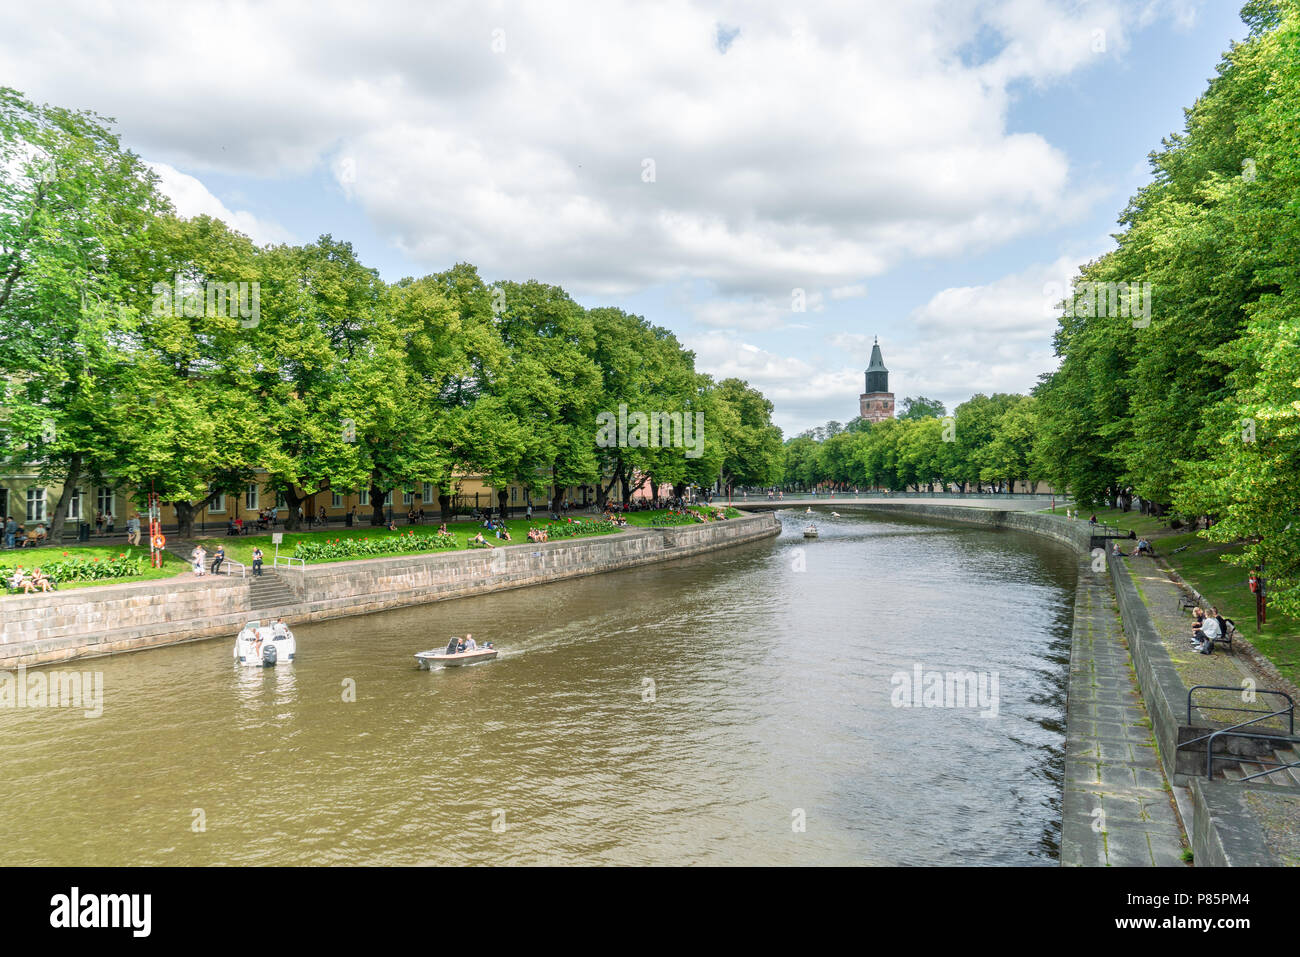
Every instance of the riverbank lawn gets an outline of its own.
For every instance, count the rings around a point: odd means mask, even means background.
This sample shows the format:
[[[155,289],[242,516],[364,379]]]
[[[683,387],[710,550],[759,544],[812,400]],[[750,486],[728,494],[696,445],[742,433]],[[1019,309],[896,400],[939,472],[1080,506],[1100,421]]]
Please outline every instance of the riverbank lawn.
[[[22,566],[28,573],[37,566],[48,572],[53,568],[56,579],[77,573],[77,569],[102,564],[111,565],[123,560],[142,559],[140,573],[121,577],[81,578],[58,581],[59,590],[146,581],[168,578],[187,570],[186,564],[170,553],[163,552],[163,564],[161,568],[153,568],[150,563],[148,548],[122,545],[72,547],[46,546],[38,548],[0,551],[0,574],[7,584],[15,567]],[[8,594],[7,589],[0,588],[0,596]]]
[[[1300,685],[1300,621],[1282,616],[1270,610],[1268,623],[1256,632],[1255,598],[1246,585],[1249,569],[1224,562],[1222,557],[1240,552],[1240,546],[1208,541],[1191,531],[1168,528],[1167,519],[1142,514],[1135,510],[1126,513],[1118,509],[1096,509],[1098,521],[1150,539],[1159,556],[1196,590],[1216,606],[1224,617],[1233,619],[1244,637],[1262,654],[1271,660],[1281,674],[1294,684]],[[1095,510],[1081,509],[1082,518],[1077,520],[1086,523]],[[1125,551],[1131,551],[1133,542],[1122,542]],[[1053,513],[1064,516],[1065,507],[1058,507]]]
[[[623,516],[630,526],[643,527],[655,527],[656,520],[661,520],[671,510],[665,509],[650,510],[625,513]],[[726,508],[727,519],[739,518],[741,514],[735,507],[715,506]],[[706,511],[707,507],[703,506],[691,507],[696,511]],[[700,524],[698,523],[686,523],[690,524]]]
[[[1131,531],[1138,535],[1152,539],[1179,534],[1179,530],[1168,528],[1168,517],[1163,518],[1142,514],[1135,509],[1126,513],[1118,509],[1088,509],[1080,508],[1078,511],[1081,517],[1075,520],[1086,524],[1091,516],[1095,514],[1099,523],[1117,527],[1126,532]],[[1064,517],[1067,509],[1063,506],[1059,506],[1054,509],[1042,509],[1042,513]]]
[[[285,533],[279,549],[280,558],[292,556],[299,542],[329,542],[354,538],[377,540],[393,539],[393,548],[363,555],[313,560],[309,564],[316,564],[422,554],[437,554],[438,550],[412,551],[401,547],[400,538],[413,532],[422,537],[436,535],[438,523],[412,526],[399,525],[396,531],[368,526]],[[533,545],[526,536],[530,527],[539,528],[568,523],[518,519],[510,519],[505,524],[512,541],[507,543],[495,537],[495,531],[489,532],[478,522],[451,523],[448,528],[455,540],[457,547],[441,551],[466,551],[468,541],[480,531],[491,544],[498,547],[510,547],[518,545]],[[220,536],[196,538],[208,552],[209,560],[218,545],[224,546],[227,558],[243,563],[251,568],[253,547],[261,547],[264,554],[264,566],[270,568],[276,552],[270,534],[238,536]],[[613,534],[618,529],[603,529],[583,535],[568,536],[574,538]],[[555,537],[551,541],[568,540]]]

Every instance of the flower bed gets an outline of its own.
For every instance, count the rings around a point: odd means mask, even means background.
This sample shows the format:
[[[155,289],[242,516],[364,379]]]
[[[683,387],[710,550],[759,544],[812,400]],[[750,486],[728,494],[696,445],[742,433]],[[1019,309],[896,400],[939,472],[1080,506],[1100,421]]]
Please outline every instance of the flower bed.
[[[43,573],[56,584],[108,580],[139,576],[144,572],[145,556],[132,557],[125,553],[106,559],[69,557],[46,562],[34,554],[25,562],[16,561],[11,564],[0,564],[0,575],[6,583],[11,579],[16,568],[21,565],[28,576],[35,567],[41,568]]]
[[[654,527],[665,527],[705,523],[712,521],[721,521],[740,516],[739,511],[733,508],[717,508],[705,507],[699,510],[693,509],[687,509],[683,511],[671,510],[662,515],[654,517],[649,524]]]
[[[599,534],[617,530],[619,526],[613,522],[605,520],[569,519],[563,522],[552,522],[542,527],[550,540]]]
[[[414,553],[457,549],[457,542],[452,534],[439,532],[431,534],[411,531],[396,535],[351,537],[298,542],[292,557],[310,561],[326,561],[402,553]]]

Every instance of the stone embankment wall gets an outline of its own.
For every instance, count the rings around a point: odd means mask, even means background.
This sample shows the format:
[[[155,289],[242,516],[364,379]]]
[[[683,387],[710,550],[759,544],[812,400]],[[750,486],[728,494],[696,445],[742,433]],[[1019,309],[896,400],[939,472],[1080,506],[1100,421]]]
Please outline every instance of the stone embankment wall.
[[[267,609],[251,608],[248,578],[212,576],[94,587],[43,595],[0,598],[0,669],[51,663],[88,656],[134,650],[218,635],[232,638],[247,618],[283,616],[294,622],[358,615],[386,609],[556,581],[689,556],[773,537],[781,531],[779,521],[770,512],[711,524],[655,529],[630,529],[604,536],[489,549],[437,553],[276,569],[297,599],[295,603]]]

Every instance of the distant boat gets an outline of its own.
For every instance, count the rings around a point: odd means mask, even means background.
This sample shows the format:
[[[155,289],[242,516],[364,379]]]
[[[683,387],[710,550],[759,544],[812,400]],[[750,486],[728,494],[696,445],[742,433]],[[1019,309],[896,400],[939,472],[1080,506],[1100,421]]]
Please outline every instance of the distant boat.
[[[817,538],[819,533],[817,528],[813,523],[804,528],[803,535],[806,538]]]
[[[455,650],[460,639],[453,637],[443,651],[433,650],[419,652],[414,655],[420,670],[430,670],[436,665],[451,667],[467,665],[494,659],[498,653],[494,647],[479,647],[473,650],[461,652]]]
[[[831,513],[833,517],[837,518],[841,517],[839,513],[834,511]]]

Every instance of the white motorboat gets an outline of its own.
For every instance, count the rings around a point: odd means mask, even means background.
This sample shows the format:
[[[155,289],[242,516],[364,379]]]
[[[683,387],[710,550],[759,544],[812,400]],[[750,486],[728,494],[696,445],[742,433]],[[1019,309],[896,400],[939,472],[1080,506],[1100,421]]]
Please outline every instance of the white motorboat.
[[[283,622],[263,625],[258,619],[248,622],[238,635],[234,649],[234,659],[237,664],[253,667],[265,667],[292,661],[296,658],[296,641],[293,634]]]
[[[815,524],[810,524],[803,529],[803,536],[806,538],[817,538],[819,533]]]
[[[471,650],[457,652],[458,638],[452,637],[445,649],[419,652],[414,655],[420,670],[429,670],[438,665],[449,667],[467,665],[494,659],[497,655],[497,650],[489,644],[488,646],[481,646]]]

